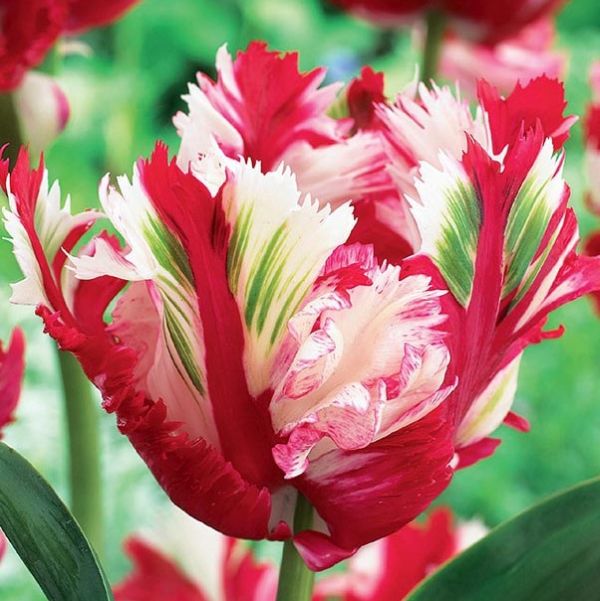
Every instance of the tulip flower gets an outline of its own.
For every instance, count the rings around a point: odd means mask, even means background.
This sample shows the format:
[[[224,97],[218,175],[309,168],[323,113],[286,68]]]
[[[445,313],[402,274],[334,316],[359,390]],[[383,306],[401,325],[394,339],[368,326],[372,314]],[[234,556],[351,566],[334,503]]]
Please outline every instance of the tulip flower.
[[[14,92],[15,107],[21,126],[24,139],[28,140],[29,147],[32,153],[39,154],[63,131],[67,124],[70,113],[69,103],[63,91],[53,78],[44,74],[33,71],[29,71],[24,77],[19,86]]]
[[[202,73],[198,73],[198,85],[189,85],[189,95],[184,96],[190,112],[179,112],[173,119],[182,141],[178,155],[179,166],[219,185],[223,181],[224,171],[206,160],[207,155],[215,155],[214,143],[226,157],[236,159],[239,155],[258,162],[264,172],[274,170],[282,161],[291,168],[297,179],[300,190],[310,194],[321,202],[336,205],[347,200],[385,192],[391,188],[391,182],[384,169],[385,158],[378,140],[367,131],[353,135],[352,120],[336,120],[326,114],[343,84],[337,83],[319,87],[325,76],[325,68],[318,68],[308,73],[298,72],[298,53],[283,54],[268,51],[264,43],[253,42],[233,60],[224,45],[218,50],[216,64],[218,78],[216,83]]]
[[[24,372],[24,354],[25,344],[22,332],[18,329],[14,329],[8,349],[4,351],[0,343],[0,439],[2,436],[2,429],[13,421],[21,390],[21,386]],[[8,544],[6,538],[0,530],[0,561],[7,550]]]
[[[587,109],[584,123],[585,157],[585,165],[588,183],[588,191],[585,199],[587,208],[596,215],[600,215],[600,61],[592,65],[590,80],[592,92],[592,100]],[[585,239],[584,252],[590,256],[600,256],[600,232],[594,231]],[[591,297],[597,312],[600,312],[600,293],[593,293]]]
[[[444,39],[440,62],[440,73],[448,80],[457,82],[461,91],[471,98],[477,98],[477,83],[483,73],[488,82],[495,87],[504,95],[509,94],[517,83],[525,84],[542,75],[552,78],[561,78],[564,74],[566,61],[564,55],[552,48],[555,36],[554,24],[551,19],[546,18],[527,26],[512,37],[506,39],[493,46],[475,43],[453,36]]]
[[[20,82],[26,71],[36,66],[43,61],[46,54],[53,45],[60,34],[67,12],[66,3],[53,0],[33,0],[29,2],[16,2],[12,0],[0,0],[0,90],[9,90],[15,88]]]
[[[399,267],[377,264],[369,247],[345,244],[355,222],[348,202],[333,209],[301,193],[287,167],[265,173],[244,159],[227,162],[226,181],[213,193],[193,173],[180,170],[160,143],[150,159],[137,162],[132,180],[121,176],[115,189],[105,177],[99,190],[104,211],[126,242],[124,249],[105,232],[80,249],[75,248],[83,233],[102,216],[90,211],[71,217],[67,203],[62,207],[57,183],[50,187],[44,165],[31,171],[24,151],[10,175],[5,161],[2,168],[10,205],[4,217],[24,279],[14,286],[13,302],[36,305],[50,335],[78,358],[89,378],[102,391],[105,409],[116,413],[120,430],[127,435],[173,501],[192,516],[229,535],[242,538],[293,538],[310,567],[321,569],[352,553],[358,546],[392,532],[419,514],[448,485],[452,455],[443,403],[455,383],[443,382],[450,358],[445,344],[439,292],[429,286],[429,276],[402,278]],[[310,500],[318,516],[313,527],[293,534],[290,521],[298,491]],[[113,315],[104,321],[109,304]]]
[[[573,119],[562,115],[565,107],[562,85],[543,76],[525,86],[517,85],[513,93],[504,99],[484,81],[479,85],[479,106],[475,115],[446,88],[419,88],[419,99],[401,95],[394,106],[377,108],[384,127],[392,165],[399,187],[407,196],[421,239],[412,262],[419,273],[430,272],[438,288],[446,284],[450,293],[442,302],[451,322],[449,343],[452,360],[448,377],[457,377],[460,382],[448,401],[457,427],[455,442],[463,466],[492,452],[498,442],[487,436],[503,422],[524,429],[527,423],[510,412],[521,354],[527,345],[558,333],[544,333],[542,327],[549,311],[599,287],[600,268],[599,260],[577,255],[575,249],[578,239],[576,216],[568,206],[569,190],[562,176],[564,155],[561,149]]]
[[[119,16],[138,0],[111,0],[107,1],[95,0],[90,1],[80,0],[30,0],[26,2],[11,0],[0,0],[0,90],[7,91],[15,89],[20,83],[27,71],[39,65],[63,33],[81,32],[90,28],[109,23]]]
[[[542,332],[542,322],[550,310],[599,286],[597,262],[573,254],[578,230],[572,210],[567,207],[568,189],[562,176],[562,146],[575,119],[563,116],[565,103],[562,85],[547,77],[536,78],[526,85],[518,84],[506,99],[487,83],[480,84],[476,114],[447,88],[410,85],[392,106],[383,102],[383,77],[366,68],[347,90],[351,140],[364,136],[380,142],[388,159],[374,162],[376,169],[368,174],[371,181],[385,182],[382,168],[394,181],[364,194],[365,186],[348,186],[358,221],[350,240],[372,245],[379,260],[399,263],[415,252],[420,255],[405,266],[417,265],[415,273],[430,273],[438,286],[451,292],[442,300],[451,319],[452,368],[446,383],[460,382],[449,400],[456,427],[454,438],[462,467],[493,452],[499,441],[488,437],[503,421],[520,429],[528,429],[527,422],[510,411],[516,388],[519,361],[524,347],[549,335]],[[216,84],[201,75],[189,113],[175,118],[182,141],[178,162],[200,177],[221,181],[224,170],[221,162],[216,166],[205,160],[207,149],[216,144],[224,156],[256,156],[255,148],[239,140],[258,140],[251,115],[258,113],[258,107],[277,105],[285,95],[284,78],[265,74],[275,70],[259,69],[254,50],[239,54],[233,63],[222,49],[217,63],[219,78]],[[299,126],[296,118],[284,134],[276,132],[282,121],[265,118],[260,131],[271,131],[269,150],[289,141],[293,131],[306,133],[311,125],[314,140],[317,124],[331,126],[325,113],[313,103],[311,112],[305,106],[306,93],[276,114],[305,115]],[[445,186],[470,192],[464,199],[466,214],[455,213]],[[539,219],[525,219],[522,238],[516,235],[511,219],[522,219],[522,212],[532,209]],[[502,208],[488,214],[495,225],[483,228],[481,213],[486,204]],[[499,253],[495,269],[483,260],[491,256],[487,243]],[[477,178],[485,176],[491,185],[481,191]],[[270,64],[277,65],[286,59],[270,54]],[[465,236],[473,241],[467,249],[458,244]],[[497,268],[514,264],[513,269],[501,274]],[[470,234],[460,229],[467,225],[474,227]]]
[[[507,0],[501,3],[485,2],[475,2],[471,0],[331,0],[335,4],[364,18],[387,26],[404,23],[431,11],[438,11],[448,19],[451,29],[461,37],[472,40],[493,44],[515,35],[526,26],[541,18],[555,12],[566,0]]]
[[[362,232],[362,213],[385,213],[386,220],[393,220],[395,228],[405,230],[412,222],[404,203],[400,202],[392,179],[386,169],[387,159],[379,136],[367,126],[374,110],[368,108],[373,101],[383,100],[383,78],[366,68],[361,79],[350,86],[348,93],[350,118],[337,120],[327,114],[343,84],[332,84],[319,88],[326,72],[322,67],[307,73],[299,73],[297,53],[282,54],[268,50],[263,43],[253,42],[233,60],[224,46],[218,51],[216,64],[218,76],[216,83],[200,72],[197,85],[191,85],[187,97],[188,113],[179,112],[173,119],[181,139],[177,162],[181,167],[218,186],[224,179],[223,159],[211,164],[205,157],[215,155],[215,148],[231,159],[241,156],[261,163],[262,169],[267,171],[277,167],[282,161],[292,169],[297,178],[299,188],[323,203],[337,204],[352,199],[359,220],[358,227],[351,235],[350,241],[380,245],[391,235],[398,242],[398,237],[385,225],[376,231]],[[411,250],[407,242],[402,249],[402,257]]]

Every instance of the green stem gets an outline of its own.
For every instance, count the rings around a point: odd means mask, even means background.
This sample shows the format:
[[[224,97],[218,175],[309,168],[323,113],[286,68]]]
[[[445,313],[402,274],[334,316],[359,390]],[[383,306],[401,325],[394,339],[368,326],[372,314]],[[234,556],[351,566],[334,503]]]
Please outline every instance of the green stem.
[[[442,41],[445,28],[445,20],[443,14],[437,11],[431,11],[427,14],[426,21],[425,43],[423,51],[421,74],[421,80],[426,86],[431,87],[431,81],[434,80],[437,74],[442,45]]]
[[[5,152],[5,156],[9,158],[12,165],[16,159],[22,140],[21,132],[13,95],[10,93],[0,93],[0,147],[8,143],[9,145]]]
[[[102,556],[103,546],[103,514],[100,458],[99,415],[92,393],[90,384],[76,360],[68,353],[58,352],[66,412],[69,444],[69,471],[71,506],[72,512],[98,554]],[[0,146],[9,143],[6,153],[13,165],[23,141],[13,97],[10,93],[0,94]]]
[[[103,515],[99,426],[99,412],[92,394],[91,386],[80,366],[73,356],[68,353],[58,351],[63,386],[68,432],[69,456],[70,503],[71,511],[97,553],[101,558],[103,549]]]
[[[280,570],[277,597],[276,601],[311,601],[315,575],[306,565],[300,556],[291,540],[286,540],[284,544]],[[294,533],[311,528],[313,524],[313,509],[309,502],[302,494],[298,492],[294,518]]]

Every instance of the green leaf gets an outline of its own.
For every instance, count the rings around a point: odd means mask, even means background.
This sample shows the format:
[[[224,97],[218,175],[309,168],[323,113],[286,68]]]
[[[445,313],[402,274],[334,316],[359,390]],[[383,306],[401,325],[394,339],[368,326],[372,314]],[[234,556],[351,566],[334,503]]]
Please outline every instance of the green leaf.
[[[507,601],[563,601],[567,599],[596,599],[600,590],[600,479],[594,479],[559,494],[537,505],[495,529],[487,536],[428,578],[408,597],[406,601]]]
[[[113,597],[110,587],[91,547],[71,514],[50,486],[24,458],[4,443],[0,443],[0,526],[50,601],[111,601]]]

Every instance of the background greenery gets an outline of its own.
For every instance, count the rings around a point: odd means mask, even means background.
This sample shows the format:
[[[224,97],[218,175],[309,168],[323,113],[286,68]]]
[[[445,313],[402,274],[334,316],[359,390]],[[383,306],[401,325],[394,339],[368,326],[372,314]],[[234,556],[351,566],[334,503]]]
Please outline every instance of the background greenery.
[[[46,155],[51,177],[60,179],[63,191],[71,194],[74,208],[97,206],[97,183],[104,172],[129,173],[136,157],[149,153],[158,137],[177,147],[170,117],[183,106],[180,97],[198,69],[213,74],[216,49],[225,41],[233,52],[257,37],[282,50],[299,50],[301,67],[308,69],[321,64],[329,66],[330,80],[349,79],[365,62],[385,71],[390,94],[412,78],[416,58],[407,32],[384,32],[352,19],[315,0],[145,0],[116,26],[92,32],[81,39],[91,52],[89,56],[69,55],[58,76],[71,102],[72,116],[65,133]],[[489,526],[497,524],[550,493],[600,473],[600,361],[600,323],[585,298],[553,315],[550,326],[562,323],[568,329],[562,338],[527,350],[522,366],[516,409],[531,421],[532,432],[525,435],[501,428],[502,445],[492,458],[458,474],[441,502],[451,505],[461,518],[481,517]],[[9,283],[18,277],[7,243],[0,241],[0,337],[5,338],[16,323],[25,328],[29,342],[26,387],[17,422],[7,430],[6,441],[18,449],[66,496],[63,412],[56,374],[57,368],[50,341],[41,332],[41,324],[28,309],[8,306]],[[106,478],[105,501],[108,545],[105,560],[109,576],[116,582],[129,566],[120,549],[123,538],[134,530],[153,525],[167,500],[125,439],[118,434],[112,416],[103,415],[103,464]],[[590,62],[600,58],[600,14],[596,0],[571,0],[558,18],[558,45],[570,58],[566,83],[570,112],[581,115],[590,95],[587,79]],[[0,566],[0,598],[4,601],[33,601],[43,597],[12,551]],[[567,177],[584,234],[597,225],[581,206],[586,184],[583,172],[580,125],[567,143]]]

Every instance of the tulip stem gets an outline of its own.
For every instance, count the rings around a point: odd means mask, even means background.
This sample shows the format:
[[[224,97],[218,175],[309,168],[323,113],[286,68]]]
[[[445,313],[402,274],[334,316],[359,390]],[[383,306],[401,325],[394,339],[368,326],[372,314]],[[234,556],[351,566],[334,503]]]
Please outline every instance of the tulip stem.
[[[71,511],[97,553],[101,558],[103,549],[103,512],[100,455],[99,412],[92,394],[91,386],[76,359],[69,353],[58,351],[63,388],[68,433],[70,500]]]
[[[437,74],[442,45],[442,41],[445,28],[445,21],[443,13],[433,10],[428,13],[426,19],[425,28],[426,28],[421,70],[421,80],[427,87],[431,87],[432,80],[434,80]]]
[[[288,539],[284,543],[279,579],[278,589],[276,601],[310,601],[312,597],[315,575],[306,565],[293,544],[292,540]],[[302,494],[298,493],[294,517],[294,533],[311,528],[313,524],[313,509],[309,502]]]
[[[16,109],[14,96],[10,93],[0,93],[0,147],[8,144],[10,144],[3,155],[9,158],[12,165],[16,159],[22,139],[18,115]]]

